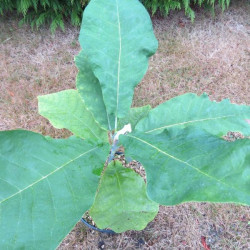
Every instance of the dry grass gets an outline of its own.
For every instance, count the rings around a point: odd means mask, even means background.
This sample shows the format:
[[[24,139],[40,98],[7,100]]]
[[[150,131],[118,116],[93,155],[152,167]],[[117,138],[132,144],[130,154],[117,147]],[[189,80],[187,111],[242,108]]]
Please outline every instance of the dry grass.
[[[142,231],[129,231],[121,234],[108,236],[88,229],[79,222],[73,231],[68,235],[59,248],[60,250],[77,249],[101,249],[99,245],[104,245],[105,249],[169,249],[203,249],[201,242],[202,237],[206,237],[206,243],[213,249],[249,249],[249,228],[247,224],[249,213],[249,209],[245,207],[233,205],[226,205],[199,203],[190,203],[172,207],[165,207],[161,206],[158,214],[154,220],[148,224],[147,228]]]
[[[176,14],[165,19],[153,19],[156,35],[159,41],[159,50],[151,60],[149,70],[142,82],[136,89],[133,105],[138,106],[150,103],[152,107],[174,96],[189,92],[201,93],[206,92],[214,99],[219,100],[229,98],[235,103],[243,103],[250,104],[249,61],[249,43],[250,7],[247,1],[238,1],[228,11],[212,20],[206,13],[199,13],[194,24],[184,17],[183,13]],[[69,88],[74,88],[77,70],[73,62],[74,55],[78,54],[79,48],[77,40],[79,29],[67,27],[65,33],[59,32],[54,36],[45,28],[39,31],[33,32],[26,27],[19,28],[13,18],[0,18],[0,130],[21,128],[28,129],[56,137],[65,137],[70,134],[66,131],[53,129],[46,120],[39,116],[37,112],[37,96],[58,91]],[[63,242],[59,249],[103,249],[102,245],[106,249],[203,249],[201,238],[205,237],[208,245],[213,249],[249,249],[249,208],[237,205],[196,203],[190,203],[172,207],[161,207],[159,213],[153,222],[149,223],[146,229],[139,232],[131,231],[113,236],[109,236],[91,231],[79,223]]]
[[[225,98],[229,98],[236,103],[250,103],[249,66],[250,68],[249,57],[250,52],[249,47],[250,18],[249,13],[250,9],[249,4],[245,3],[243,8],[241,0],[237,5],[222,15],[218,15],[214,20],[202,13],[198,13],[195,23],[192,25],[190,21],[185,18],[182,13],[163,19],[154,19],[154,27],[159,43],[159,48],[156,54],[152,58],[149,70],[142,82],[136,89],[135,100],[135,104],[150,104],[154,106],[168,99],[186,92],[192,92],[200,94],[204,92],[208,93],[212,99],[220,100]]]
[[[73,61],[75,55],[79,52],[78,37],[79,30],[75,28],[67,29],[67,33],[58,32],[55,36],[51,35],[49,29],[43,29],[36,32],[32,32],[29,27],[18,28],[16,19],[0,17],[0,83],[0,102],[1,106],[0,117],[0,129],[6,129],[23,128],[32,130],[53,136],[67,136],[66,131],[57,131],[51,127],[45,119],[38,115],[37,108],[37,96],[75,87],[75,78],[77,71]]]

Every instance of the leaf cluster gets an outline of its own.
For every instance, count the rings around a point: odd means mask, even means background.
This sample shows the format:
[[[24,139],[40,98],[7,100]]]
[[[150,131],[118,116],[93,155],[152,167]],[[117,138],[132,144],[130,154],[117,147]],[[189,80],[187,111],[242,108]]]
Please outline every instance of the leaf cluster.
[[[142,230],[157,214],[159,205],[174,205],[189,201],[232,202],[246,205],[250,205],[250,140],[246,138],[232,142],[224,141],[223,136],[229,131],[237,131],[246,137],[250,137],[250,107],[245,105],[234,105],[227,99],[220,102],[211,101],[206,94],[199,96],[189,93],[176,97],[161,104],[153,109],[149,106],[131,108],[135,86],[140,82],[147,70],[149,57],[153,55],[157,49],[158,44],[153,32],[151,20],[143,5],[138,0],[92,0],[85,9],[79,39],[82,49],[75,60],[79,70],[76,82],[76,88],[38,97],[40,114],[49,120],[55,128],[64,128],[69,130],[75,135],[66,139],[55,139],[28,131],[18,130],[0,132],[0,245],[2,249],[16,248],[45,249],[55,248],[87,210],[99,228],[111,228],[116,232],[123,232],[127,230]],[[146,182],[133,170],[125,167],[115,158],[117,151],[121,148],[125,149],[125,157],[141,162],[146,172]]]

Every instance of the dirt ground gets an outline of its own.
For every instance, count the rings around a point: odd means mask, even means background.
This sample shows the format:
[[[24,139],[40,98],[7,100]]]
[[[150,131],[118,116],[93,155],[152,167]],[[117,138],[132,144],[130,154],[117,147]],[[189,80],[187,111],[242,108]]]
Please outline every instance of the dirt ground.
[[[154,106],[175,96],[188,92],[200,94],[204,92],[208,93],[211,99],[218,101],[227,97],[234,103],[250,105],[250,48],[250,5],[248,1],[240,0],[234,2],[230,8],[223,14],[218,13],[213,19],[209,13],[200,10],[193,25],[182,12],[172,14],[166,18],[153,17],[153,22],[155,33],[159,41],[159,50],[151,59],[149,69],[144,79],[136,88],[133,106],[139,106],[149,104]],[[52,127],[47,120],[37,114],[37,96],[75,87],[75,79],[77,72],[74,62],[74,57],[79,51],[78,37],[79,29],[66,25],[65,33],[59,31],[54,35],[50,34],[49,29],[45,27],[38,31],[32,31],[26,26],[19,27],[15,17],[0,17],[0,130],[6,130],[20,128],[27,129],[55,137],[67,137],[70,133],[65,130],[57,130]],[[107,235],[92,231],[79,222],[58,248],[62,249],[250,249],[250,208],[238,205],[226,204],[189,203],[171,207],[160,207],[160,212],[152,222],[142,231],[130,231],[116,235]]]

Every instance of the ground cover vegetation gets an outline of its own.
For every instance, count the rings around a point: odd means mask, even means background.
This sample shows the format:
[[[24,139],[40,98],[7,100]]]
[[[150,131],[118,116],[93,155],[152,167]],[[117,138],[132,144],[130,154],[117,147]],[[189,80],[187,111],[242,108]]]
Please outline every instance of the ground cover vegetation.
[[[10,91],[10,95],[13,95],[11,93]],[[5,41],[5,40],[4,39],[4,41]]]
[[[38,28],[42,25],[46,23],[50,24],[51,31],[53,32],[59,27],[64,31],[64,26],[65,20],[70,20],[71,24],[76,25],[80,25],[81,21],[82,10],[85,8],[89,1],[90,0],[72,0],[70,1],[64,0],[5,0],[0,0],[0,14],[4,15],[4,14],[8,12],[21,14],[22,18],[20,23],[30,23],[32,28]],[[157,12],[162,15],[168,15],[170,10],[179,10],[183,9],[188,17],[193,21],[195,17],[195,10],[197,7],[201,7],[211,11],[212,14],[214,14],[214,9],[217,4],[223,12],[229,5],[231,0],[192,0],[194,1],[186,0],[140,0],[144,5],[153,15]]]

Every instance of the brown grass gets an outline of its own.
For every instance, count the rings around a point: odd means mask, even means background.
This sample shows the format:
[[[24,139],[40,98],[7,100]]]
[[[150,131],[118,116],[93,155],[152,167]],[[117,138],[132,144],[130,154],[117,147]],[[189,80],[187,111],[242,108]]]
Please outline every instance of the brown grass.
[[[50,126],[47,121],[40,116],[37,111],[37,96],[75,87],[75,78],[77,70],[73,62],[74,56],[79,52],[78,37],[79,30],[75,28],[67,29],[67,33],[58,32],[55,36],[51,35],[49,29],[45,28],[39,31],[33,32],[27,27],[18,28],[16,19],[0,17],[0,83],[0,101],[1,105],[0,118],[0,129],[8,129],[23,128],[32,130],[53,136],[65,136],[69,134],[64,131],[57,131]]]
[[[73,231],[68,235],[59,248],[60,250],[77,249],[100,249],[99,245],[102,243],[106,249],[134,249],[138,248],[143,249],[204,249],[201,243],[201,238],[206,237],[206,243],[213,249],[248,249],[249,237],[249,226],[246,225],[249,218],[249,208],[235,205],[225,205],[201,203],[190,203],[172,207],[165,207],[161,206],[158,214],[154,220],[148,224],[147,228],[142,231],[128,231],[124,233],[110,236],[87,229],[82,223],[78,223]]]
[[[207,92],[212,99],[219,100],[226,98],[230,98],[232,102],[250,104],[249,63],[249,42],[250,8],[247,1],[238,1],[229,10],[213,19],[204,12],[199,12],[194,25],[181,13],[175,14],[165,19],[155,18],[153,22],[156,35],[159,41],[159,50],[151,59],[148,73],[135,91],[134,106],[144,105],[150,103],[153,107],[172,97],[188,92],[202,93]],[[59,32],[52,36],[47,28],[32,32],[27,26],[18,27],[15,19],[11,17],[0,18],[0,130],[21,128],[28,129],[56,137],[65,137],[69,135],[67,131],[53,129],[46,120],[37,114],[37,96],[75,87],[75,78],[77,71],[73,59],[80,49],[77,41],[79,29],[68,26],[65,33]],[[106,249],[204,249],[201,242],[202,237],[206,237],[206,243],[213,249],[249,249],[249,207],[224,204],[189,203],[172,207],[161,207],[158,216],[141,232],[131,231],[113,236],[109,236],[91,231],[79,222],[74,229],[66,238],[58,249],[103,249],[102,245]]]
[[[245,3],[242,7],[243,2],[241,1],[222,15],[218,15],[215,19],[208,17],[202,12],[198,14],[194,24],[185,18],[182,13],[176,14],[167,18],[154,20],[154,27],[159,43],[159,49],[152,59],[148,73],[136,90],[134,104],[150,104],[154,106],[168,99],[186,92],[193,92],[199,94],[207,92],[212,99],[220,100],[228,97],[234,103],[250,103],[250,98],[249,69],[250,65],[249,60],[249,34],[250,30],[249,21],[249,4]]]

